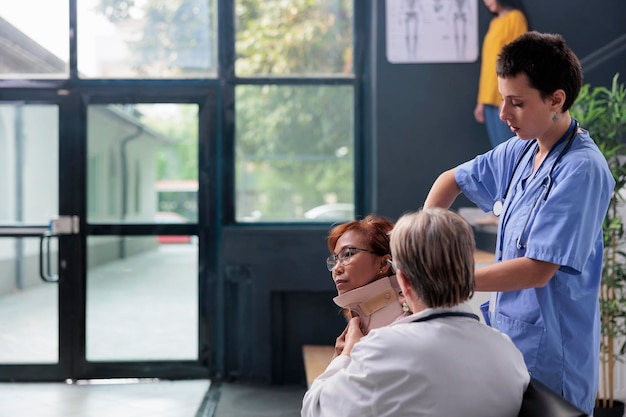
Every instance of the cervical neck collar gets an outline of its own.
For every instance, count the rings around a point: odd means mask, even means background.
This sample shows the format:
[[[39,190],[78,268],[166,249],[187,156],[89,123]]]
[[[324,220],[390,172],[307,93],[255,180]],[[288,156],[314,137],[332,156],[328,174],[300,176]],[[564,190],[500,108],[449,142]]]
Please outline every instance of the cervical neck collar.
[[[350,310],[353,316],[356,315],[361,318],[361,327],[364,334],[366,334],[372,329],[382,327],[391,323],[404,314],[402,307],[398,299],[398,295],[401,291],[395,275],[390,277],[384,277],[364,286],[355,289],[334,298],[333,301],[339,306]]]

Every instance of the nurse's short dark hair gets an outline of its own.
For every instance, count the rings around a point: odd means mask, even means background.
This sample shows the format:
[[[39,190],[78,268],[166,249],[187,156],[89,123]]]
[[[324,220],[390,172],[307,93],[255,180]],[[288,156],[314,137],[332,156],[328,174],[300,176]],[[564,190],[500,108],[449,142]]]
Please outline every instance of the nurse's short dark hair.
[[[569,110],[577,98],[582,86],[582,70],[580,62],[572,50],[567,46],[563,37],[558,34],[541,33],[531,30],[504,46],[498,56],[496,70],[498,77],[505,78],[515,77],[520,74],[526,74],[532,87],[540,91],[542,99],[547,99],[558,89],[564,90],[566,97],[562,111]]]
[[[475,286],[474,270],[475,266],[474,256],[475,248],[474,234],[470,225],[459,215],[449,210],[438,208],[430,208],[419,211],[405,214],[399,218],[391,233],[391,251],[395,266],[402,272],[421,301],[430,308],[441,307],[450,307],[464,302],[473,295]]]

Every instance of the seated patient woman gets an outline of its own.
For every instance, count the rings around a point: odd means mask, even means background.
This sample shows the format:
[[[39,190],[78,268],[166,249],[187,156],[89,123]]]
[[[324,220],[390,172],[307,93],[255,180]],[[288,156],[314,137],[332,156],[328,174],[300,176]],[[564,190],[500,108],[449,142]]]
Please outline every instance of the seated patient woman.
[[[343,308],[347,319],[357,316],[361,317],[361,330],[365,335],[372,329],[388,325],[408,311],[408,304],[402,302],[401,291],[389,262],[390,258],[389,233],[393,227],[393,223],[385,217],[370,214],[362,220],[351,221],[334,227],[330,232],[327,241],[331,255],[327,260],[327,265],[337,288],[338,296],[334,298],[334,303]]]
[[[413,314],[363,335],[360,326],[361,316],[350,319],[341,354],[334,358],[323,373],[314,380],[304,397],[301,413],[302,417],[333,416],[351,417],[446,416],[517,417],[530,378],[522,355],[508,336],[481,323],[466,302],[474,292],[474,237],[471,227],[457,214],[440,207],[403,215],[391,231],[391,251],[399,285]]]

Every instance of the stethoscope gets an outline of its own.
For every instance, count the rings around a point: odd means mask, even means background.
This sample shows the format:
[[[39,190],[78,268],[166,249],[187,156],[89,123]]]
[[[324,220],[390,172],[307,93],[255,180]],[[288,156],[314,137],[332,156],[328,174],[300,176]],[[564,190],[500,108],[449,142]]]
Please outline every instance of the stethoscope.
[[[566,139],[567,142],[553,163],[547,176],[540,185],[545,188],[545,192],[543,196],[544,203],[547,199],[553,184],[552,175],[555,168],[563,157],[570,149],[574,138],[579,128],[579,123],[573,118],[570,126],[565,133],[549,151],[546,159],[549,157],[551,152],[555,149]],[[493,214],[498,217],[502,214],[505,201],[516,173],[524,158],[524,157],[536,142],[536,138],[527,144],[515,165],[502,198],[495,201],[492,210]],[[529,211],[520,235],[517,240],[516,247],[520,250],[524,249],[525,245],[522,241],[522,235],[528,224],[528,222],[536,204],[537,200],[536,197]]]
[[[471,318],[478,321],[480,320],[476,314],[463,312],[444,312],[432,314],[428,316],[422,317],[412,321],[413,322],[422,322],[448,317],[464,317]]]
[[[572,123],[565,133],[551,149],[546,157],[546,160],[552,151],[567,138],[568,142],[567,143],[553,163],[547,177],[542,183],[542,185],[547,188],[543,198],[544,202],[547,198],[552,186],[552,174],[556,166],[562,158],[569,150],[572,144],[574,136],[578,130],[579,126],[578,122],[574,119],[572,119]],[[502,198],[495,201],[493,205],[492,211],[495,216],[499,216],[502,212],[504,202],[508,194],[515,175],[525,156],[533,145],[537,142],[535,138],[529,143],[527,144],[515,165]]]

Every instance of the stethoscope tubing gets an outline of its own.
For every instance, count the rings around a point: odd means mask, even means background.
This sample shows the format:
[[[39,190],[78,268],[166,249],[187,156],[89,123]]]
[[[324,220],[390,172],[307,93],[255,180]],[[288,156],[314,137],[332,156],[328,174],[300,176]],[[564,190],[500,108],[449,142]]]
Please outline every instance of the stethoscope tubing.
[[[555,168],[571,147],[574,138],[579,128],[579,123],[573,119],[570,127],[564,135],[550,151],[549,153],[563,140],[568,137],[567,142],[553,163],[547,177],[541,182],[545,190],[542,201],[545,202],[549,194],[553,184],[552,175]],[[495,214],[495,208],[499,205],[504,210],[504,202],[508,194],[512,182],[517,170],[525,156],[536,141],[536,139],[526,145],[520,157],[516,163],[511,175],[504,194],[502,200],[499,200],[494,203],[494,214],[498,215],[501,213]],[[538,198],[539,197],[535,197],[524,222],[523,227],[516,241],[516,246],[519,251],[525,248],[526,244],[522,242],[522,237],[528,225],[531,215],[535,208]],[[500,254],[502,250],[500,247]]]
[[[579,123],[574,119],[572,119],[572,123],[564,135],[562,139],[558,141],[556,145],[551,149],[549,153],[558,145],[558,143],[568,137],[565,147],[561,151],[552,165],[547,177],[548,185],[543,200],[545,202],[552,187],[553,182],[552,179],[552,174],[556,166],[571,147],[574,138],[579,128]],[[511,185],[518,169],[525,156],[534,144],[536,143],[536,139],[534,139],[529,143],[527,144],[518,160],[517,161],[511,174],[502,198],[493,203],[495,208],[498,204],[502,208],[510,189]],[[497,217],[501,213],[495,213],[495,209],[494,213]]]

